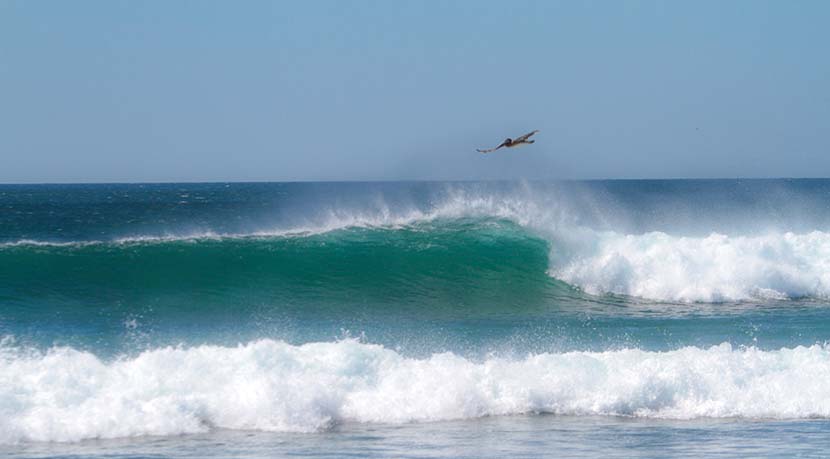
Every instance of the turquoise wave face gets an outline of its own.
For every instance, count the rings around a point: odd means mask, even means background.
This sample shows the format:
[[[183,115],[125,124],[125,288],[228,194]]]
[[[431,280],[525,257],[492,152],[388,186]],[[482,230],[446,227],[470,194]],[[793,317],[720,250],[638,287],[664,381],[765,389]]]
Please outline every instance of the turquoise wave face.
[[[179,309],[183,302],[214,303],[224,308],[243,296],[249,302],[269,302],[280,308],[323,306],[329,308],[380,305],[414,309],[493,304],[509,307],[555,291],[559,286],[546,275],[549,245],[511,222],[485,219],[426,223],[397,228],[351,228],[316,235],[175,240],[57,245],[22,244],[0,248],[0,276],[5,300],[23,307],[43,301],[58,300],[67,303],[106,303],[137,304],[164,301]]]

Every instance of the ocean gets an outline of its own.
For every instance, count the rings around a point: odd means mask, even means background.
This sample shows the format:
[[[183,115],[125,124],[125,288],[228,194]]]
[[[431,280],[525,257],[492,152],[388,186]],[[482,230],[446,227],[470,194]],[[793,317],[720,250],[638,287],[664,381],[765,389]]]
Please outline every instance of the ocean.
[[[374,457],[828,457],[830,442],[830,180],[652,180],[537,182],[210,183],[55,185],[0,185],[0,456],[8,458],[83,457],[155,458]]]

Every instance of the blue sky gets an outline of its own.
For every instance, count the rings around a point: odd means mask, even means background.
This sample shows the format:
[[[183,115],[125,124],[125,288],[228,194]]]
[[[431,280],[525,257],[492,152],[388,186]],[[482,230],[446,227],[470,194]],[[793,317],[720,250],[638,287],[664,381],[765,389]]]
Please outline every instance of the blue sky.
[[[828,177],[830,169],[830,1],[570,2],[431,1],[419,2],[368,1],[226,2],[190,1],[0,1],[0,182],[237,181],[327,180],[741,177]],[[492,146],[533,129],[541,129],[536,145],[482,156],[474,148]]]

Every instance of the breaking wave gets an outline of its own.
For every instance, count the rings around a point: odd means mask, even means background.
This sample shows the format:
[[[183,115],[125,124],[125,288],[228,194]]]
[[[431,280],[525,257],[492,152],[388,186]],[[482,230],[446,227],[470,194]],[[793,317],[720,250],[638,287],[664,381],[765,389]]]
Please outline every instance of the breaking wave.
[[[341,221],[322,227],[243,234],[198,233],[169,236],[137,236],[107,241],[50,242],[22,240],[0,246],[0,260],[8,269],[0,268],[0,275],[10,281],[26,274],[26,267],[48,266],[58,286],[63,276],[89,275],[107,278],[110,268],[147,271],[134,277],[161,275],[174,265],[179,272],[196,271],[245,258],[246,263],[238,265],[238,272],[246,272],[250,263],[281,279],[294,276],[289,269],[314,264],[318,272],[309,266],[304,273],[325,277],[328,266],[341,265],[343,285],[329,284],[330,289],[353,288],[355,281],[380,272],[397,279],[434,278],[433,272],[448,271],[461,289],[477,284],[483,271],[497,271],[499,266],[508,267],[503,274],[506,283],[512,275],[539,279],[542,272],[593,295],[615,294],[669,302],[731,302],[830,297],[830,233],[821,231],[734,235],[715,233],[702,236],[681,236],[658,232],[628,234],[611,231],[600,231],[551,219],[535,220],[510,208],[500,209],[482,206],[492,212],[440,213],[406,219]]]
[[[5,344],[0,355],[0,443],[28,441],[67,441],[147,435],[173,435],[208,431],[213,428],[246,429],[282,432],[317,432],[345,422],[396,423],[462,419],[490,416],[545,413],[576,416],[589,415],[679,419],[739,417],[785,419],[830,417],[830,348],[820,345],[765,351],[754,348],[734,348],[727,343],[708,348],[686,347],[660,353],[631,348],[612,351],[529,354],[522,358],[491,357],[476,361],[446,352],[419,359],[406,357],[389,348],[350,340],[294,345],[266,339],[230,347],[212,346],[160,348],[106,362],[93,354],[62,346],[41,353]]]

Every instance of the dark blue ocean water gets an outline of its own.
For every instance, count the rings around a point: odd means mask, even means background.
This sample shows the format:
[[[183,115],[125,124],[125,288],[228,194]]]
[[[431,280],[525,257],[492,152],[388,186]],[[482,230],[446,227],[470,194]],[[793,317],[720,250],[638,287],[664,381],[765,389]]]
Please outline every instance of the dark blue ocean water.
[[[830,180],[678,180],[573,182],[144,184],[126,185],[1,185],[0,199],[0,452],[11,457],[93,456],[214,457],[266,457],[296,455],[379,457],[544,457],[554,452],[569,456],[823,456],[830,409],[830,221]]]

